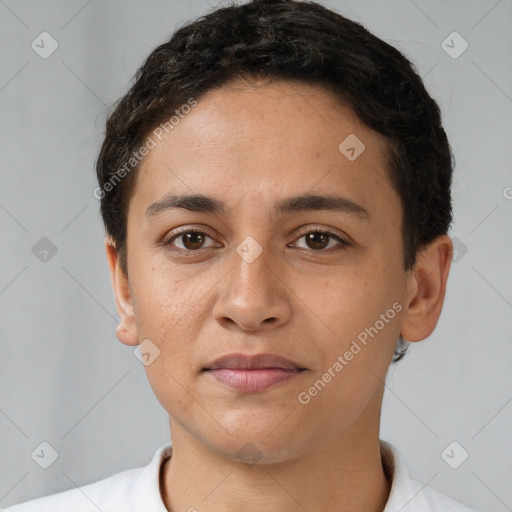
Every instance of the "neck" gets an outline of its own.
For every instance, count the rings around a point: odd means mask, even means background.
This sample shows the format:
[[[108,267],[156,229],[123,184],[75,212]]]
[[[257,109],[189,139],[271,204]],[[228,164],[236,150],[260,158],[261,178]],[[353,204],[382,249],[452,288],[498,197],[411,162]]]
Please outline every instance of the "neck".
[[[319,510],[330,510],[338,512],[382,512],[389,496],[390,485],[383,470],[377,429],[357,430],[357,435],[346,435],[335,443],[319,444],[317,448],[284,461],[265,464],[246,465],[211,449],[171,420],[172,456],[167,462],[163,470],[162,493],[165,506],[170,511],[237,512],[241,509],[283,512]]]

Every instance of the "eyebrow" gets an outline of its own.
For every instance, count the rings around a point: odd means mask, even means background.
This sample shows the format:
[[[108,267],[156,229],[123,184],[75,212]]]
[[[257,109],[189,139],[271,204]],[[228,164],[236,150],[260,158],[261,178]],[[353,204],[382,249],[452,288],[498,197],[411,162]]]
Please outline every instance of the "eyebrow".
[[[369,212],[362,206],[344,197],[331,195],[304,194],[287,198],[281,200],[274,205],[274,211],[279,214],[287,214],[296,212],[325,210],[350,214],[365,220],[369,220],[371,216]],[[162,199],[150,205],[145,212],[145,216],[149,218],[157,215],[162,212],[170,209],[179,208],[195,212],[217,214],[221,215],[226,213],[226,206],[223,201],[210,197],[199,194],[191,195],[167,195]]]

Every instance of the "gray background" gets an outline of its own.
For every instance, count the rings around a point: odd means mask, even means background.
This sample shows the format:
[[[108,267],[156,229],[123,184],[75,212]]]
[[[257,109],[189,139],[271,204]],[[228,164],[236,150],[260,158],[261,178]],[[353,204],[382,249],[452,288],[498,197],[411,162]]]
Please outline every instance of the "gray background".
[[[114,337],[117,318],[103,248],[103,231],[93,190],[96,186],[93,165],[101,142],[105,116],[111,104],[126,91],[133,74],[153,47],[165,41],[180,24],[209,10],[214,0],[86,1],[0,0],[0,131],[1,149],[0,382],[0,507],[98,480],[118,471],[147,464],[157,448],[170,440],[166,415],[150,389],[141,363]],[[452,266],[445,307],[437,329],[428,341],[414,345],[409,356],[390,371],[383,408],[382,437],[399,447],[413,477],[482,511],[512,511],[512,363],[512,273],[510,269],[512,198],[512,169],[512,1],[332,0],[323,3],[356,20],[412,58],[432,95],[439,101],[457,162],[454,180],[455,222],[451,234],[457,238],[458,257]],[[56,462],[44,471],[31,459],[31,452],[46,440],[60,453]],[[51,56],[43,60],[30,46],[42,31],[48,31],[60,46]],[[454,440],[470,454],[458,470],[449,467],[440,454]],[[470,44],[467,50],[454,60],[440,44],[455,30]],[[31,250],[42,237],[50,238],[58,252],[43,263]],[[460,51],[461,40],[448,43]],[[453,452],[456,460],[463,453],[458,447]]]

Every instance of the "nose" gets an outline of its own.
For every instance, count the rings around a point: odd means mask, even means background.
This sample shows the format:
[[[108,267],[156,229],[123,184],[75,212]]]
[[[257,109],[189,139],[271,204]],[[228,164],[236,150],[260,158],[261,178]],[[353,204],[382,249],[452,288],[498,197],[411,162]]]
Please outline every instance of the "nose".
[[[219,293],[213,311],[216,321],[225,328],[236,328],[246,331],[270,330],[285,325],[291,317],[290,292],[284,277],[277,267],[263,251],[255,260],[249,263],[242,258],[235,252],[233,256],[233,267],[219,284]]]

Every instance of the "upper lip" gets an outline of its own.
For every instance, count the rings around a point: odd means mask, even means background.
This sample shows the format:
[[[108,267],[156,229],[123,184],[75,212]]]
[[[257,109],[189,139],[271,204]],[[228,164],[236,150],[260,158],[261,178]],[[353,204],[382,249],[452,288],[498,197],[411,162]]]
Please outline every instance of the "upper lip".
[[[238,353],[230,354],[217,358],[206,366],[203,370],[224,369],[269,369],[271,368],[293,370],[303,370],[305,368],[289,359],[279,356],[265,353],[253,355],[246,355]]]

